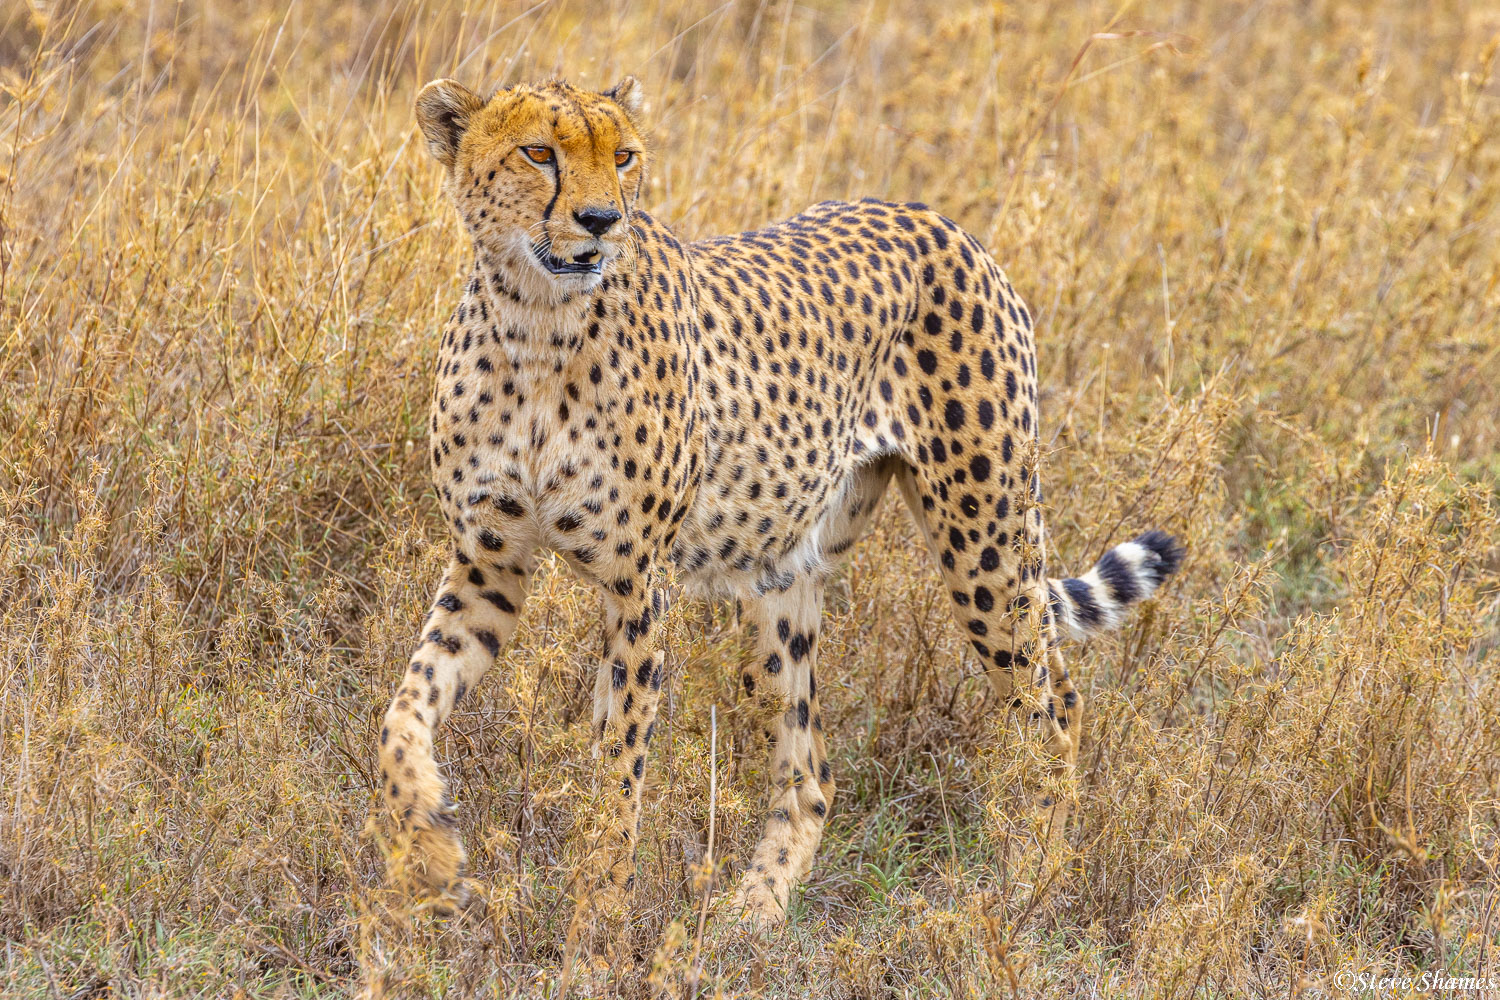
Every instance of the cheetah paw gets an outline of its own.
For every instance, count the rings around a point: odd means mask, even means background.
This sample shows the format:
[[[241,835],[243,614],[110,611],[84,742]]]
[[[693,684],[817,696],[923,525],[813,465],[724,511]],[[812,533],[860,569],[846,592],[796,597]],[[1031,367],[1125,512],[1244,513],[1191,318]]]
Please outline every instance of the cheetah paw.
[[[765,885],[761,876],[745,878],[729,901],[728,913],[738,918],[743,927],[752,930],[771,930],[785,922],[786,906],[778,897],[773,887]]]
[[[413,893],[435,896],[435,908],[459,909],[466,906],[472,894],[464,878],[466,854],[451,818],[443,813],[434,824],[411,828],[403,832],[390,859],[391,882]]]

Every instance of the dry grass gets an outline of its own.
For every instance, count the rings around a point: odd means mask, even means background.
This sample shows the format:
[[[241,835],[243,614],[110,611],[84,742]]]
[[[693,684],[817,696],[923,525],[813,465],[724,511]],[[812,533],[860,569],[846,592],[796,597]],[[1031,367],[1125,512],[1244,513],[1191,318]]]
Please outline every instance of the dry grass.
[[[565,885],[592,788],[585,719],[599,620],[594,598],[548,564],[513,649],[442,739],[486,903],[449,922],[403,908],[379,889],[383,842],[367,829],[375,729],[439,570],[441,540],[421,448],[434,336],[464,267],[457,226],[415,138],[408,103],[423,80],[451,74],[480,87],[555,72],[594,86],[633,71],[646,80],[658,154],[648,204],[689,235],[738,229],[834,195],[925,199],[987,240],[1033,307],[1039,331],[1055,563],[1076,569],[1136,527],[1159,525],[1185,534],[1191,554],[1182,576],[1120,635],[1068,653],[1091,704],[1073,855],[1039,871],[1008,789],[1026,759],[966,659],[936,575],[895,505],[848,562],[829,605],[824,684],[841,789],[817,872],[784,938],[746,943],[712,917],[697,948],[709,801],[710,705],[718,710],[716,855],[743,858],[757,833],[762,772],[732,682],[742,649],[729,607],[691,607],[675,625],[656,792],[646,811],[637,919],[607,975],[585,974],[573,995],[901,997],[1312,995],[1340,967],[1500,976],[1500,526],[1500,166],[1496,7],[1456,0],[1405,5],[1286,0],[1114,7],[1095,2],[982,10],[940,0],[606,4],[240,3],[16,2],[0,7],[0,846],[0,992],[23,996],[324,996],[367,985],[386,995],[543,997],[556,981],[567,911]]]

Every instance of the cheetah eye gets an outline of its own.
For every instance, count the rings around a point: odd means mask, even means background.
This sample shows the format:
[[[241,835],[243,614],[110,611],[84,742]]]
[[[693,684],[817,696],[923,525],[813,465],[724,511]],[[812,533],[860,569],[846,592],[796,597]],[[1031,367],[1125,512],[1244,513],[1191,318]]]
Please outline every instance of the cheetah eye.
[[[621,169],[626,168],[633,160],[635,156],[634,152],[621,150],[616,152],[614,158],[616,166]]]
[[[532,161],[539,164],[546,164],[552,162],[554,158],[553,152],[550,148],[543,146],[526,146],[521,147],[524,154]]]

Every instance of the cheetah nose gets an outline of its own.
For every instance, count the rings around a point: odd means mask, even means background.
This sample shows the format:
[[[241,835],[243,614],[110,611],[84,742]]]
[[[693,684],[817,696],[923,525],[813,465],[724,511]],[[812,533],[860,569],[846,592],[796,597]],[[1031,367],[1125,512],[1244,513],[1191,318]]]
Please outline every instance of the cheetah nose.
[[[573,213],[576,220],[587,232],[594,236],[601,236],[622,218],[621,213],[612,207],[589,207]]]

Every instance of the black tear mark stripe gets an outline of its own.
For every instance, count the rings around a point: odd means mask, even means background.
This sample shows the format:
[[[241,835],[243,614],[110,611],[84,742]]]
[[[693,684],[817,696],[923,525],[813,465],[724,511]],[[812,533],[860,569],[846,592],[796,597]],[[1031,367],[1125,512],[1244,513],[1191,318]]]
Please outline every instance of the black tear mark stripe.
[[[562,183],[561,171],[562,167],[560,158],[554,150],[553,157],[553,170],[554,190],[552,196],[544,210],[542,218],[544,222],[550,221],[551,214],[560,195]],[[557,121],[554,116],[553,123],[554,136],[556,131]]]
[[[544,210],[542,218],[544,222],[549,221],[555,205],[560,195],[562,181],[561,176],[561,167],[555,163],[553,171],[554,191]],[[554,162],[556,159],[556,154],[554,154]]]

